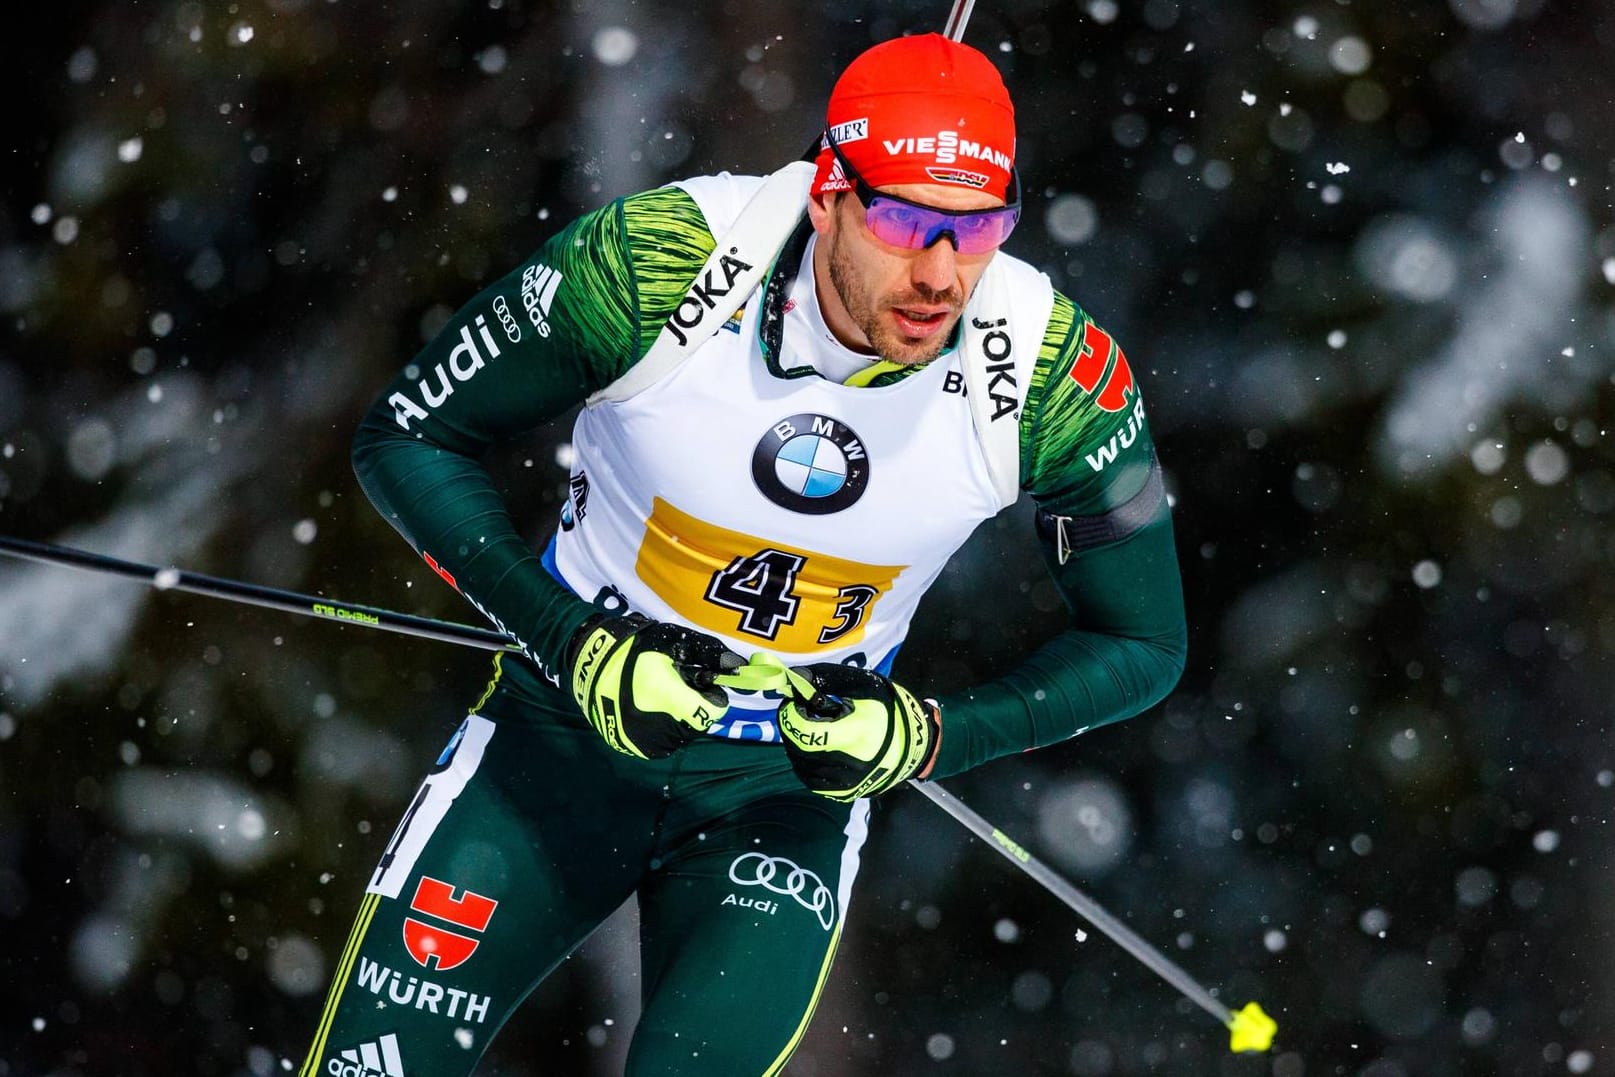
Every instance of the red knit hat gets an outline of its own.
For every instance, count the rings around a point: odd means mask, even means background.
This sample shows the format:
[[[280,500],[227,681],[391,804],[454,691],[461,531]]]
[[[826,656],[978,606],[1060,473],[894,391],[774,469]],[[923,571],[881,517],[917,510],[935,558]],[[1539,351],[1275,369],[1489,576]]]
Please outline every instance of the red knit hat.
[[[866,50],[847,67],[833,89],[827,110],[827,126],[842,154],[871,187],[931,183],[955,185],[982,190],[1002,198],[1008,190],[1015,147],[1013,106],[998,70],[982,52],[936,33],[893,39]],[[826,142],[819,154],[813,192],[851,190]]]

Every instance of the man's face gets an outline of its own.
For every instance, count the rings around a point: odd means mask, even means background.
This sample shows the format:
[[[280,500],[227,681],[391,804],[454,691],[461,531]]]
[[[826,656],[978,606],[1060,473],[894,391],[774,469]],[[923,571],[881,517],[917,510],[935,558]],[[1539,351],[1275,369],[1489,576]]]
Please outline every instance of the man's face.
[[[892,246],[872,235],[864,221],[864,207],[851,192],[809,198],[809,216],[819,236],[814,263],[819,300],[828,326],[846,346],[904,365],[925,363],[937,357],[944,348],[970,295],[996,251],[961,256],[946,235],[924,250]],[[988,208],[1004,204],[984,192],[933,184],[892,185],[881,189],[910,200],[952,211]]]

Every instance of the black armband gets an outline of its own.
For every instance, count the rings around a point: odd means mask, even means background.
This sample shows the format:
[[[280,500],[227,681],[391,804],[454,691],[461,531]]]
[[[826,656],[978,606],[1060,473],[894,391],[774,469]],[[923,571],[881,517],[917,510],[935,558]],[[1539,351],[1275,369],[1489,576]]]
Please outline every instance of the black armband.
[[[1053,543],[1058,563],[1062,565],[1074,554],[1125,539],[1158,518],[1165,495],[1162,473],[1158,460],[1152,452],[1147,478],[1143,486],[1134,496],[1115,508],[1100,514],[1084,516],[1067,516],[1055,514],[1039,508],[1035,517],[1035,528],[1040,538]]]

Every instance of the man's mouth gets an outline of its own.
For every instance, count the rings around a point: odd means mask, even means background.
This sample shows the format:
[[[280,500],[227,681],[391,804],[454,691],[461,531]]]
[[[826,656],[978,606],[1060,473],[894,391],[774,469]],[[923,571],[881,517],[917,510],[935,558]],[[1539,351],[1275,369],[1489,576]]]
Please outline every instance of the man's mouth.
[[[947,308],[913,308],[895,307],[892,312],[904,334],[911,337],[921,337],[930,335],[944,322],[951,311]]]

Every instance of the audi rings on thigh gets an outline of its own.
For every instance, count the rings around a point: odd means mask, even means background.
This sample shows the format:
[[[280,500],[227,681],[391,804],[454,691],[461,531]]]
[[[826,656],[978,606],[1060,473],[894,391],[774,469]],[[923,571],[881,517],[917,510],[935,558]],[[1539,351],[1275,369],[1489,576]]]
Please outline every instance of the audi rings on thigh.
[[[804,908],[814,913],[825,930],[830,930],[835,920],[834,897],[819,876],[787,859],[751,851],[737,857],[729,869],[729,877],[734,883],[744,886],[760,886],[774,893],[791,898]]]

